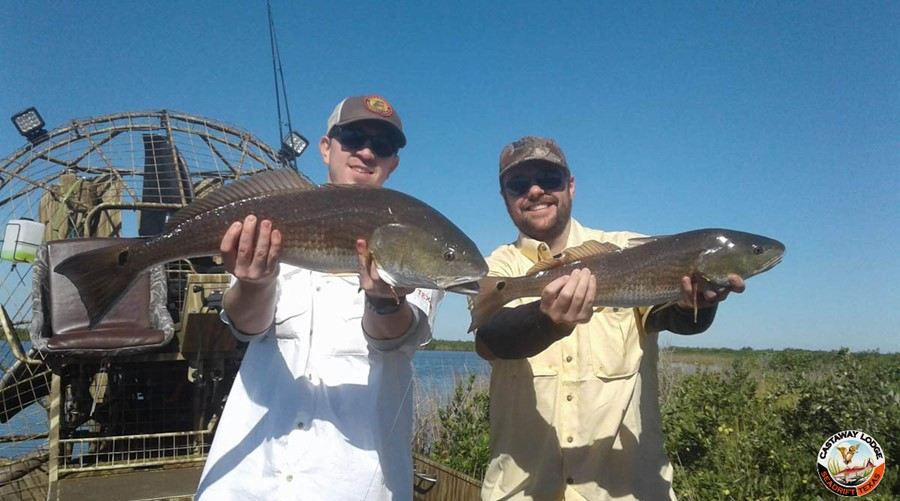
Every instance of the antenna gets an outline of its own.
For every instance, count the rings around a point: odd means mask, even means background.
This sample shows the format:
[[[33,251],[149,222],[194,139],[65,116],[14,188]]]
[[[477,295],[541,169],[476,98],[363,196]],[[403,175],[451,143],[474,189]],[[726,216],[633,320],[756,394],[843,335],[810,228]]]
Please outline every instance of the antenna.
[[[283,158],[294,170],[298,170],[296,160],[306,147],[308,142],[304,137],[293,130],[289,109],[283,72],[272,13],[271,2],[267,0],[267,10],[269,23],[270,41],[272,56],[274,80],[275,85],[276,107],[278,118],[278,126],[279,138],[282,138],[282,146]],[[285,123],[282,119],[281,106],[283,100],[288,134],[284,133],[283,127]]]

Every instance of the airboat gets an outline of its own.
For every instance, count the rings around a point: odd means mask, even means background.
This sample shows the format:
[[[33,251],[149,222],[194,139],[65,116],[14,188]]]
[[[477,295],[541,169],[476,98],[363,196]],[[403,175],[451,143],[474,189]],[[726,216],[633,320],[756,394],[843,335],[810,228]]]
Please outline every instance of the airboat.
[[[231,280],[215,257],[174,261],[149,271],[93,330],[87,328],[87,316],[73,285],[52,270],[55,263],[73,253],[113,243],[118,238],[161,234],[167,218],[178,209],[239,178],[265,170],[296,169],[296,159],[308,142],[300,135],[291,131],[277,150],[241,128],[212,119],[170,110],[122,113],[72,120],[48,133],[36,109],[30,108],[12,119],[28,142],[0,163],[0,224],[5,224],[0,275],[0,500],[115,500],[192,499],[227,396],[245,349],[218,319],[222,295]],[[478,482],[418,455],[413,486],[418,500],[476,499]]]
[[[4,341],[0,349],[0,431],[0,499],[157,499],[192,495],[218,418],[241,358],[243,347],[223,331],[215,313],[230,278],[211,257],[170,263],[144,276],[105,322],[88,331],[77,295],[51,269],[62,256],[129,236],[150,236],[160,233],[169,214],[230,181],[264,170],[292,168],[293,150],[277,151],[242,129],[218,121],[169,110],[141,113],[125,113],[75,120],[48,133],[35,109],[13,118],[29,142],[0,164],[0,220],[6,221],[0,277],[0,318]]]

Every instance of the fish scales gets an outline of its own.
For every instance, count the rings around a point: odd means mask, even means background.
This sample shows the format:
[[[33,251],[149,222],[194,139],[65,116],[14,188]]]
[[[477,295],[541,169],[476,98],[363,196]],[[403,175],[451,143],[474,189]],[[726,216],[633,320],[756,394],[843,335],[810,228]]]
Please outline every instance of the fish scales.
[[[610,246],[595,241],[563,252],[564,256],[554,265],[539,263],[534,272],[521,277],[489,277],[479,281],[480,289],[478,295],[470,299],[471,320],[470,331],[481,325],[503,306],[513,300],[526,297],[540,297],[543,288],[558,277],[571,274],[575,269],[588,268],[596,277],[597,287],[594,305],[608,307],[634,307],[658,305],[678,300],[681,294],[681,278],[685,276],[705,279],[722,285],[726,284],[728,275],[735,274],[745,278],[767,271],[780,262],[785,248],[780,242],[763,236],[727,229],[701,229],[673,235],[633,239],[635,246],[624,249],[594,251],[585,246]],[[565,257],[569,254],[579,256],[574,259]]]
[[[150,239],[123,239],[123,245],[88,251],[71,257],[56,266],[54,270],[67,276],[77,287],[90,317],[89,326],[94,327],[143,271],[152,266],[180,259],[218,254],[222,237],[233,222],[252,214],[259,220],[268,219],[282,235],[281,262],[321,272],[354,273],[360,271],[355,241],[365,239],[382,280],[398,287],[471,290],[474,282],[487,274],[487,266],[473,241],[438,211],[409,195],[383,188],[343,185],[315,186],[300,174],[290,171],[267,171],[232,183],[183,208],[168,221],[163,234]]]
[[[148,241],[142,245],[133,246],[129,252],[137,259],[166,262],[176,259],[217,254],[222,236],[234,221],[242,221],[248,214],[254,214],[258,220],[269,219],[282,234],[282,262],[315,270],[325,265],[333,272],[358,272],[358,264],[355,243],[358,238],[369,239],[375,228],[389,223],[427,225],[427,216],[410,202],[411,198],[401,193],[384,189],[351,187],[323,187],[309,191],[276,193],[238,201],[216,211],[215,217],[193,218],[173,228],[165,237]],[[397,206],[396,210],[387,211],[387,206]]]
[[[589,268],[594,275],[603,279],[597,281],[595,305],[627,307],[635,302],[660,301],[680,291],[680,278],[689,268],[690,258],[684,254],[668,253],[658,247],[646,252],[638,252],[639,248],[627,253],[614,252],[575,262],[532,275],[526,275],[520,280],[508,281],[504,290],[511,296],[525,297],[539,294],[544,285],[561,276],[570,274],[574,269]]]

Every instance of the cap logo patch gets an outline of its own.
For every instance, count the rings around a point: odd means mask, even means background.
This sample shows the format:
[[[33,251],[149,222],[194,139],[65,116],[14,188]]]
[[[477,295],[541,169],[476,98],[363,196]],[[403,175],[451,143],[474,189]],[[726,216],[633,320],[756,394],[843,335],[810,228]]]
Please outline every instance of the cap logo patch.
[[[364,105],[367,110],[371,112],[385,117],[389,117],[393,115],[394,111],[391,105],[383,98],[377,95],[373,95],[365,98]]]

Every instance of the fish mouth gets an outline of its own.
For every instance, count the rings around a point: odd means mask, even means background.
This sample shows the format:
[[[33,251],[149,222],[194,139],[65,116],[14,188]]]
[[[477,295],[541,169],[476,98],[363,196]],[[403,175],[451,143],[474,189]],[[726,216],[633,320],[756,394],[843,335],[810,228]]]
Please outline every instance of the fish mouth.
[[[758,273],[766,272],[774,267],[780,263],[784,257],[784,253],[782,252],[765,263],[763,265],[760,269]]]
[[[380,277],[384,282],[392,286],[413,287],[418,288],[444,290],[469,295],[474,295],[478,293],[478,285],[477,281],[484,277],[487,272],[479,273],[473,276],[463,276],[433,277],[425,275],[421,275],[393,274],[379,266],[376,261],[376,267]]]
[[[473,296],[479,294],[479,285],[477,281],[470,281],[446,287],[445,288],[446,291],[460,294],[464,295]]]

